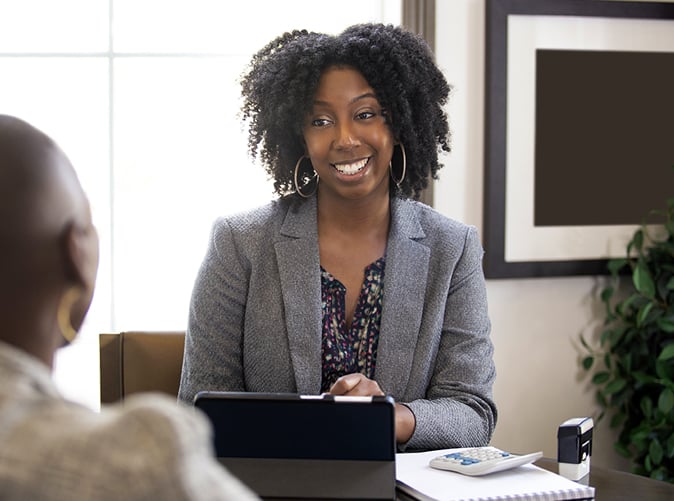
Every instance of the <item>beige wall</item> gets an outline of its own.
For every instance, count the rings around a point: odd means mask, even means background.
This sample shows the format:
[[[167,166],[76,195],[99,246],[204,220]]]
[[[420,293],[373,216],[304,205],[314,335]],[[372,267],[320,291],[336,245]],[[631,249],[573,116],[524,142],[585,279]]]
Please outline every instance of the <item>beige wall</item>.
[[[571,417],[592,416],[596,418],[598,411],[587,376],[580,367],[579,335],[596,336],[603,320],[597,293],[605,277],[570,277],[509,280],[491,280],[487,282],[496,362],[498,374],[494,390],[499,410],[499,418],[492,444],[518,453],[541,450],[549,457],[556,457],[557,449],[556,431],[559,424]],[[438,61],[454,89],[448,110],[453,134],[453,152],[447,157],[434,191],[434,206],[447,215],[475,225],[482,230],[483,130],[485,8],[484,0],[437,0],[436,50]],[[610,430],[607,419],[595,425],[593,463],[627,470],[629,464],[613,451],[614,432]]]

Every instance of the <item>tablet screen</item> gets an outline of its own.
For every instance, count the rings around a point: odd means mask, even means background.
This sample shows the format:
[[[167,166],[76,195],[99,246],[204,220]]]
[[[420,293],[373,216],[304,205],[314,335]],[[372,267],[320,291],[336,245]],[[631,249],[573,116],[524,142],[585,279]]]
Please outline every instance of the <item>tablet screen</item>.
[[[301,397],[297,395],[218,392],[202,392],[195,398],[195,406],[201,409],[211,420],[214,430],[214,444],[218,457],[356,460],[391,461],[395,459],[394,405],[392,397],[347,398],[343,397]]]

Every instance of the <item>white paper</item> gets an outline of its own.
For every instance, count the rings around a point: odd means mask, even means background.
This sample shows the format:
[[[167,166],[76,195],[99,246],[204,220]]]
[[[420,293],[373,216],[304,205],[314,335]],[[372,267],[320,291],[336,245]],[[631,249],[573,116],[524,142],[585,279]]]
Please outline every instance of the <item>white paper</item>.
[[[458,473],[430,468],[429,463],[434,457],[462,449],[447,449],[418,453],[396,453],[396,476],[400,487],[410,494],[400,483],[404,484],[415,491],[412,495],[422,500],[449,501],[518,500],[534,500],[549,501],[567,499],[585,499],[594,497],[594,488],[579,484],[532,464],[525,465],[504,471],[476,477],[462,475]]]

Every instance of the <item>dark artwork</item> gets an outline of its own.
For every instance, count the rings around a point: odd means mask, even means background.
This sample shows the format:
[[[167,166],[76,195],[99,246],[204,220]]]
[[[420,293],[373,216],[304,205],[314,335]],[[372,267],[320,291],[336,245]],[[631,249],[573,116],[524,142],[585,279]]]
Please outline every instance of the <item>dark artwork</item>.
[[[649,209],[664,208],[667,198],[674,196],[674,67],[674,53],[566,50],[536,50],[536,108],[534,224],[538,226],[627,225],[641,224]]]

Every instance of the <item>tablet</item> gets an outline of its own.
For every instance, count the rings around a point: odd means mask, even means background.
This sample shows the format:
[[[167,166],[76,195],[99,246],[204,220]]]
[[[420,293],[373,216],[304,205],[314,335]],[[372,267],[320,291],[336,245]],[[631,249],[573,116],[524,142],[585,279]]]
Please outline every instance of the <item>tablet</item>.
[[[322,395],[316,396],[278,393],[215,392],[199,392],[195,398],[194,405],[208,416],[213,426],[215,451],[221,463],[259,495],[266,498],[359,499],[395,499],[395,408],[392,396],[352,397]]]

